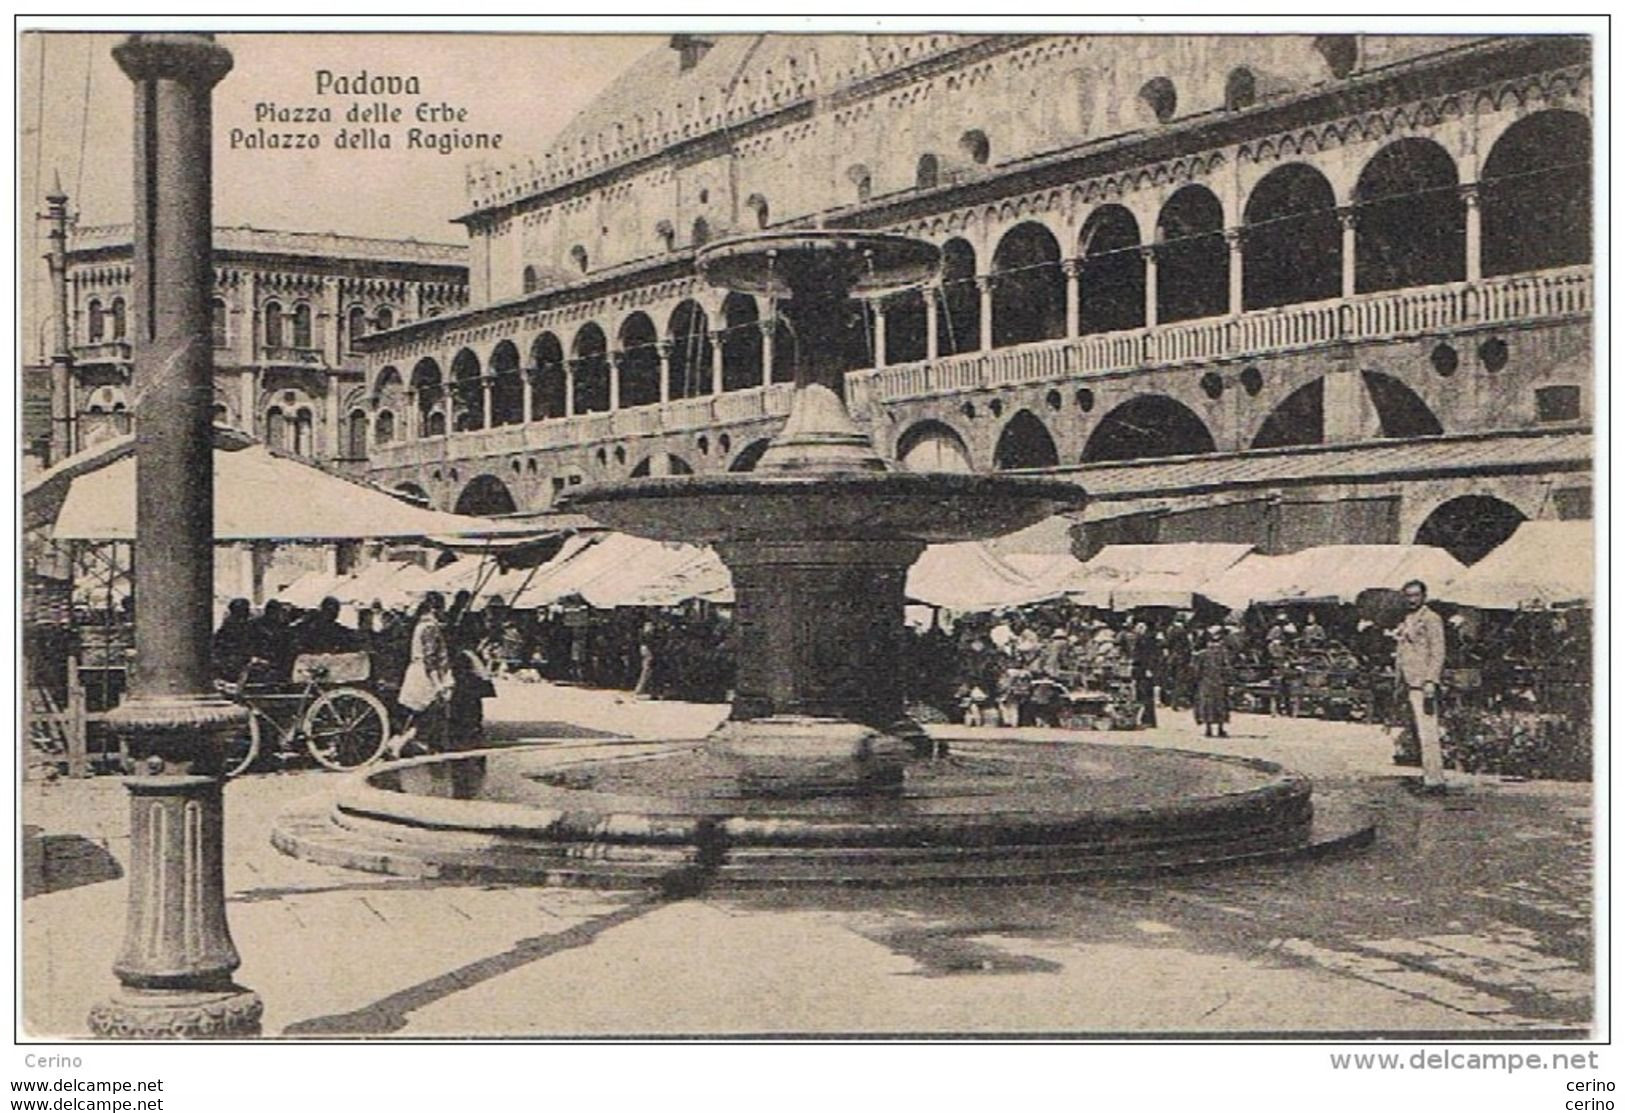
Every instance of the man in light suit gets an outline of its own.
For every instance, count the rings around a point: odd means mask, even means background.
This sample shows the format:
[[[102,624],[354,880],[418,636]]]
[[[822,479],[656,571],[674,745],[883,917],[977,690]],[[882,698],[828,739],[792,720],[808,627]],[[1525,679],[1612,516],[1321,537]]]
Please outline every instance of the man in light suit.
[[[1416,726],[1423,770],[1423,792],[1442,795],[1446,789],[1439,729],[1439,683],[1445,663],[1445,630],[1440,616],[1427,605],[1427,587],[1421,580],[1412,580],[1402,587],[1409,612],[1396,629],[1395,663],[1399,680],[1406,690]]]

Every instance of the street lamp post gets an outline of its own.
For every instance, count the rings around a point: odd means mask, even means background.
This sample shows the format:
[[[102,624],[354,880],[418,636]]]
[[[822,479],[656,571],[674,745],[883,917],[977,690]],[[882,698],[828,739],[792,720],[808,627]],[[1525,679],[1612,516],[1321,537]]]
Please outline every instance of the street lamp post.
[[[93,1007],[88,1023],[97,1036],[138,1039],[232,1037],[259,1034],[261,999],[231,980],[240,961],[227,927],[223,878],[222,735],[244,712],[213,692],[210,669],[213,558],[212,387],[211,99],[213,86],[232,68],[231,54],[203,33],[134,34],[114,49],[114,58],[134,84],[134,374],[137,488],[135,567],[136,660],[128,699],[109,717],[128,740],[135,769],[126,783],[131,799],[131,843],[125,940],[113,967],[121,986],[111,998]]]

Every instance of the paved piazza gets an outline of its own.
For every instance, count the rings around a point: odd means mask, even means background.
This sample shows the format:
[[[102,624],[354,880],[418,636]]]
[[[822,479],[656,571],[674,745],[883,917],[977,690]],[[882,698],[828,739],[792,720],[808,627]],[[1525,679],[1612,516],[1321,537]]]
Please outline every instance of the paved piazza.
[[[311,865],[276,853],[267,834],[282,807],[336,785],[335,775],[303,770],[233,781],[226,789],[228,916],[243,962],[239,980],[265,998],[267,1037],[755,1033],[1455,1033],[1476,1036],[1586,1031],[1593,1010],[1590,786],[1458,777],[1459,791],[1444,802],[1413,797],[1388,759],[1389,740],[1375,727],[1239,716],[1232,739],[1202,740],[1182,715],[1159,731],[1075,737],[1250,755],[1281,762],[1368,806],[1380,827],[1374,848],[1327,859],[1153,880],[901,891],[839,890],[716,894],[673,900],[647,894],[426,883]],[[122,931],[128,839],[125,795],[116,778],[25,784],[24,1023],[30,1036],[82,1036],[89,1006],[115,986],[110,968]],[[624,701],[608,693],[508,682],[488,708],[493,735],[504,740],[548,734],[694,737],[720,720],[722,707]],[[951,730],[993,739],[1030,732]]]

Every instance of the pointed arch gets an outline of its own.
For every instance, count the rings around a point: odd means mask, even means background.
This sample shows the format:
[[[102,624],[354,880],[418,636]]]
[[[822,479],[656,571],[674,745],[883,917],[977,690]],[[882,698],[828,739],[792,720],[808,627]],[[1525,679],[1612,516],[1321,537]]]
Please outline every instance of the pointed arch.
[[[999,470],[1054,467],[1059,465],[1059,455],[1053,438],[1044,423],[1029,410],[1023,409],[1013,415],[1002,430],[995,448],[994,467]]]
[[[1187,406],[1166,395],[1144,394],[1133,398],[1117,406],[1103,417],[1088,439],[1082,457],[1084,463],[1204,454],[1216,451],[1214,439],[1202,419]]]

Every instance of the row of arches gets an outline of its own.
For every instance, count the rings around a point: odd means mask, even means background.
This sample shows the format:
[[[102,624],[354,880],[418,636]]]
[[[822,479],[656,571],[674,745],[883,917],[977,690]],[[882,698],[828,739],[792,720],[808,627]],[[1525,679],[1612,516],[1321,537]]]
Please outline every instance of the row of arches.
[[[483,364],[473,349],[460,349],[444,371],[433,357],[420,358],[405,381],[396,367],[385,367],[374,384],[373,398],[380,417],[410,403],[421,436],[445,433],[448,419],[453,431],[473,430],[645,405],[792,380],[795,354],[794,330],[786,321],[762,318],[754,297],[732,292],[721,305],[721,326],[714,329],[707,311],[691,298],[676,305],[660,328],[649,313],[639,310],[626,315],[616,330],[613,350],[604,327],[590,320],[579,327],[567,344],[551,329],[533,339],[526,360],[515,341],[501,341]],[[394,435],[379,429],[373,439],[386,444]],[[399,395],[410,390],[411,402]]]
[[[1179,400],[1163,394],[1140,394],[1111,408],[1094,426],[1075,462],[1101,463],[1209,454],[1217,451],[1216,438],[1200,415]],[[1395,439],[1442,435],[1445,429],[1424,400],[1402,381],[1384,372],[1361,371],[1362,385],[1372,405],[1378,437]],[[1325,379],[1317,378],[1292,392],[1267,415],[1251,440],[1250,449],[1301,447],[1325,443]],[[1064,458],[1052,429],[1032,410],[1024,408],[1011,415],[1002,427],[993,450],[992,466],[999,470],[1057,467],[1073,461]],[[944,420],[926,419],[909,426],[896,442],[896,458],[908,469],[965,472],[977,470],[965,438]]]
[[[98,344],[110,341],[123,341],[126,337],[127,319],[125,298],[115,296],[105,305],[99,298],[92,298],[86,306],[86,322],[87,344]]]
[[[1590,250],[1590,125],[1580,113],[1548,109],[1513,124],[1491,149],[1478,182],[1463,186],[1451,155],[1430,138],[1407,137],[1384,146],[1367,162],[1357,181],[1353,206],[1340,208],[1326,175],[1306,162],[1276,166],[1247,195],[1239,228],[1226,228],[1223,205],[1213,190],[1194,182],[1167,199],[1149,230],[1121,203],[1094,208],[1079,231],[1069,260],[1051,227],[1032,219],[1007,230],[995,246],[983,281],[972,244],[957,238],[946,243],[936,321],[938,355],[1059,338],[1068,334],[1068,296],[1077,298],[1077,332],[1086,335],[1367,293],[1588,262]],[[888,363],[925,359],[922,297],[913,293],[895,301],[888,311]],[[992,337],[982,342],[978,282],[990,286]]]
[[[310,304],[302,301],[287,307],[274,298],[262,306],[262,339],[267,347],[312,348],[315,344],[314,314]],[[386,305],[378,307],[371,315],[363,304],[351,305],[345,316],[345,344],[347,350],[353,350],[354,342],[372,331],[384,331],[395,327],[394,309]],[[226,348],[230,343],[229,308],[224,298],[214,297],[210,302],[212,343],[215,348]],[[118,299],[117,338],[123,335],[122,299]]]

